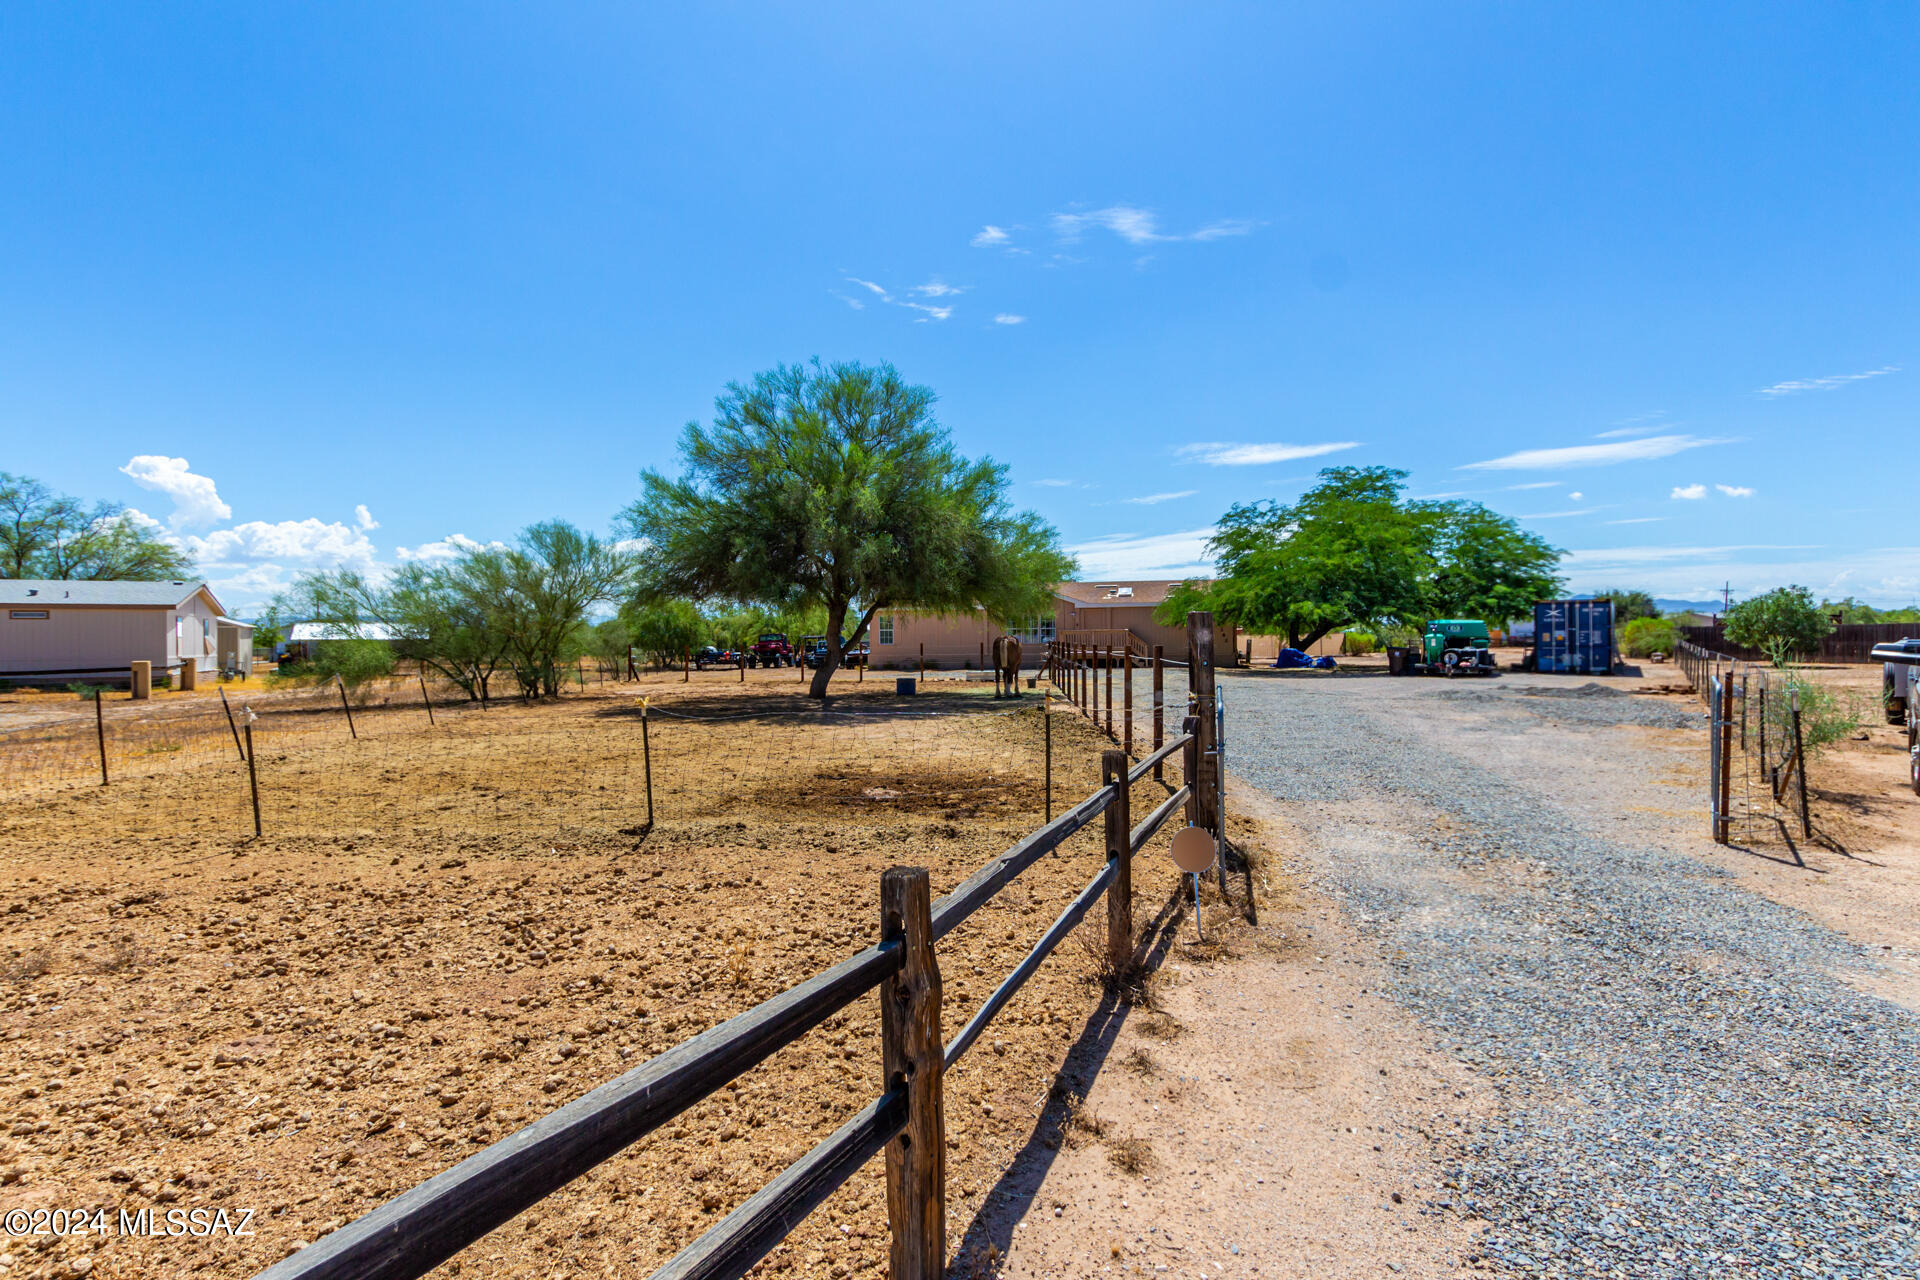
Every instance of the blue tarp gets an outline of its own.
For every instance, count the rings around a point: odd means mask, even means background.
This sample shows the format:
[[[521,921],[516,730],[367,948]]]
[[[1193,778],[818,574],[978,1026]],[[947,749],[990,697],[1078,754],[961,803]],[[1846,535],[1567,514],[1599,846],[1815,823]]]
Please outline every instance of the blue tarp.
[[[1303,651],[1288,647],[1282,647],[1279,651],[1273,666],[1280,669],[1334,669],[1337,665],[1333,657],[1327,656],[1316,659],[1312,658]]]

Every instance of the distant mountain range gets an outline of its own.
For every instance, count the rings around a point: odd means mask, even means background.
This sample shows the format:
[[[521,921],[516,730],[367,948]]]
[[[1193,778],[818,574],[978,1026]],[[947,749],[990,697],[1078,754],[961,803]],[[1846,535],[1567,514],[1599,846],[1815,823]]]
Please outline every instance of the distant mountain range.
[[[1655,598],[1655,604],[1665,614],[1692,612],[1707,614],[1718,614],[1724,611],[1724,605],[1722,600],[1691,601],[1662,598]]]

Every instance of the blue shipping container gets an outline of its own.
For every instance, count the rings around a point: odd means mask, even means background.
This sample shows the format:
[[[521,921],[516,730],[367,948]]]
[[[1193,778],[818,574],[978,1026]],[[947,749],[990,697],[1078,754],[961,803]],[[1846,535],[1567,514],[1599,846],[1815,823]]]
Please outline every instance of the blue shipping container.
[[[1588,674],[1611,674],[1614,648],[1612,602],[1608,600],[1563,600],[1536,603],[1534,610],[1534,634],[1537,671],[1549,673]]]

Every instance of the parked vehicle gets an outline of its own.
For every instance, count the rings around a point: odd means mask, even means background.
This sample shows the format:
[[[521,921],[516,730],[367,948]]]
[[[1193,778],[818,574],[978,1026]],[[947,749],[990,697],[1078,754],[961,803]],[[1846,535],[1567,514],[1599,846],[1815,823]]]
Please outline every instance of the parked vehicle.
[[[798,657],[784,633],[762,633],[748,651],[750,665],[765,667],[792,666]]]
[[[1920,639],[1907,638],[1900,641],[1874,646],[1873,656],[1883,658],[1883,699],[1887,721],[1890,725],[1907,723],[1908,712],[1915,704],[1916,667],[1910,664],[1908,659],[1920,660]]]
[[[1910,783],[1916,795],[1920,795],[1920,639],[1909,638],[1875,646],[1871,655],[1883,660],[1883,685],[1890,722],[1895,722],[1894,706],[1899,705],[1899,719],[1905,723],[1907,730],[1908,764]]]
[[[709,645],[702,648],[693,655],[693,663],[696,669],[704,671],[711,666],[737,666],[737,656],[730,651]]]
[[[1417,658],[1409,651],[1402,651],[1405,655],[1396,667],[1396,655],[1389,653],[1389,669],[1397,674],[1490,675],[1497,673],[1497,665],[1490,649],[1490,635],[1485,623],[1479,620],[1433,620],[1428,623]]]
[[[802,664],[810,668],[818,668],[824,659],[828,638],[824,635],[802,636],[800,651]],[[841,654],[840,665],[844,667],[854,667],[865,664],[869,651],[865,643],[855,649],[843,638],[841,642]]]

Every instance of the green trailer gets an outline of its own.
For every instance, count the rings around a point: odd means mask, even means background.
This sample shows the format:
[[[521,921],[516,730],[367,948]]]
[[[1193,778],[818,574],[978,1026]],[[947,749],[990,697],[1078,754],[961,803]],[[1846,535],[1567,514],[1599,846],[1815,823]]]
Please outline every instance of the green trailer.
[[[1450,677],[1461,675],[1494,675],[1498,669],[1490,647],[1491,641],[1489,630],[1483,621],[1467,619],[1429,621],[1416,659],[1411,653],[1405,668],[1407,674],[1444,675]]]

